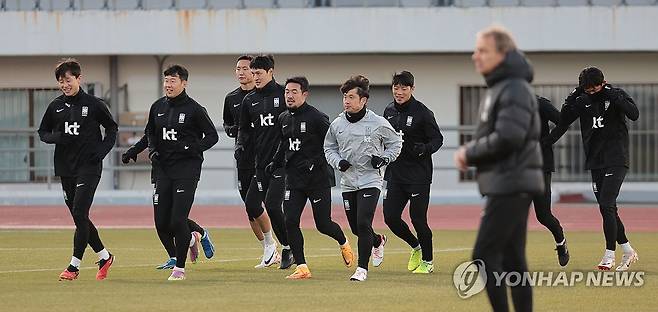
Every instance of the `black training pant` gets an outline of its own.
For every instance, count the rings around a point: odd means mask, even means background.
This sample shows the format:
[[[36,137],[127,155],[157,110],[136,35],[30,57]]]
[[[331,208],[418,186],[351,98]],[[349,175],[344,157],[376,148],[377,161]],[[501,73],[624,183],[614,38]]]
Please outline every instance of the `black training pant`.
[[[624,226],[618,214],[618,210],[616,201],[627,172],[627,167],[609,167],[611,168],[595,169],[591,170],[593,185],[593,190],[598,202],[601,215],[603,219],[603,227],[606,244],[606,249],[616,251],[616,243],[623,244],[628,242],[626,235]]]
[[[245,203],[248,215],[250,219],[255,219],[261,216],[264,210],[262,205],[264,204],[270,219],[274,233],[282,245],[287,246],[288,242],[287,234],[285,228],[285,222],[283,214],[282,206],[285,184],[284,173],[284,169],[278,169],[270,176],[266,174],[263,170],[258,169],[251,182],[246,196]]]
[[[552,213],[551,208],[551,180],[552,172],[544,172],[545,193],[541,194],[538,194],[533,197],[533,203],[536,216],[538,221],[548,229],[552,234],[556,243],[561,243],[564,239],[564,233],[559,221]]]
[[[432,232],[428,224],[427,216],[430,194],[430,184],[395,184],[389,183],[383,201],[383,209],[385,222],[394,234],[406,242],[410,247],[414,248],[420,245],[422,252],[422,259],[425,261],[432,261],[433,257]],[[418,238],[413,234],[404,220],[402,220],[402,213],[408,201],[409,203],[409,212],[412,224],[418,235]]]
[[[96,228],[89,218],[89,213],[100,177],[92,175],[86,175],[75,177],[61,177],[61,183],[64,195],[65,202],[70,212],[76,227],[74,234],[73,251],[73,256],[81,260],[88,243],[95,252],[99,252],[104,248]]]
[[[358,266],[367,270],[373,246],[378,246],[382,243],[381,236],[375,233],[372,227],[375,212],[380,193],[380,190],[376,188],[368,188],[360,190],[342,193],[344,207],[346,214],[352,233],[358,237]]]

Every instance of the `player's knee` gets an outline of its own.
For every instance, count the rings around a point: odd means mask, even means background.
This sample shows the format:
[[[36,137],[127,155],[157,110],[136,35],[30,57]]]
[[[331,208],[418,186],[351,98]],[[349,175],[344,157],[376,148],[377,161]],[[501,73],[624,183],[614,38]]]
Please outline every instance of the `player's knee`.
[[[360,233],[364,233],[371,232],[372,230],[372,226],[370,222],[366,221],[359,221],[357,224],[357,229]]]
[[[396,225],[401,221],[401,216],[399,216],[396,214],[385,210],[384,213],[384,219],[385,223],[389,226]]]

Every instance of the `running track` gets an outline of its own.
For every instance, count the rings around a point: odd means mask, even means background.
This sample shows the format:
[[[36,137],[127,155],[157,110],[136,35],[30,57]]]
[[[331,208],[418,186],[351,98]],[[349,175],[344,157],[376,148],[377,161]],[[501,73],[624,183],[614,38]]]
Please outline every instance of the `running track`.
[[[73,228],[73,223],[67,209],[63,206],[0,206],[0,229]],[[153,228],[153,214],[151,206],[93,206],[91,212],[91,218],[97,226],[108,228]],[[472,205],[442,205],[430,207],[428,215],[430,226],[436,230],[474,230],[478,228],[481,207]],[[565,229],[569,231],[577,230],[584,231],[600,231],[602,227],[601,217],[595,204],[558,204],[553,209]],[[194,206],[190,217],[207,227],[228,228],[248,228],[244,207],[239,206]],[[658,232],[658,206],[642,205],[620,205],[620,215],[628,231]],[[348,224],[341,206],[334,206],[332,216],[343,228],[347,228]],[[314,227],[311,209],[307,205],[302,218],[302,228]],[[377,211],[374,223],[374,228],[385,228],[381,207]],[[533,211],[529,218],[529,228],[533,230],[544,229],[536,220]],[[408,209],[403,216],[408,221]]]

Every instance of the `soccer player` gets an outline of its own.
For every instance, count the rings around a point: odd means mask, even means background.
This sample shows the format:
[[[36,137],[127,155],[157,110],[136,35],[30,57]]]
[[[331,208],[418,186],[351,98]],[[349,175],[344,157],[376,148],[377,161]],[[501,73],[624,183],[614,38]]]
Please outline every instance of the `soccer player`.
[[[369,97],[369,80],[365,77],[360,75],[349,78],[340,88],[343,98],[344,111],[331,123],[324,142],[324,152],[329,164],[342,172],[341,185],[344,207],[352,232],[358,236],[358,267],[349,280],[356,281],[366,281],[369,260],[372,252],[374,267],[379,266],[383,260],[386,237],[375,233],[372,227],[372,223],[383,182],[382,168],[397,158],[402,147],[402,139],[385,119],[368,109],[367,104]]]
[[[189,254],[191,262],[195,263],[199,254],[197,240],[201,244],[205,256],[209,259],[214,256],[214,245],[210,237],[210,233],[199,225],[192,219],[187,219],[188,225],[193,234]],[[166,251],[169,257],[163,264],[157,266],[156,269],[162,270],[165,269],[173,269],[176,264],[176,260],[174,238],[171,232],[166,228],[164,229],[157,229],[158,236]],[[127,165],[130,160],[137,161],[137,155],[148,147],[148,135],[144,134],[141,139],[122,154],[122,162]],[[156,175],[155,167],[152,165],[151,176],[151,181],[153,188],[153,195],[156,191]],[[156,226],[164,224],[156,224]],[[154,209],[157,207],[154,204]]]
[[[392,90],[394,101],[385,108],[383,116],[402,137],[403,141],[402,149],[399,157],[386,168],[385,179],[387,183],[383,201],[383,207],[385,222],[393,233],[405,241],[412,249],[407,269],[415,273],[426,274],[434,271],[433,260],[432,232],[427,221],[427,216],[433,171],[432,156],[443,144],[443,137],[437,124],[432,111],[414,97],[414,76],[409,71],[403,71],[394,75],[392,81]],[[413,226],[418,234],[418,238],[411,232],[407,224],[403,221],[401,215],[408,201],[409,203],[409,212]]]
[[[300,218],[307,201],[311,201],[316,228],[322,233],[329,236],[338,242],[344,263],[347,267],[351,267],[354,261],[354,254],[340,226],[331,219],[331,187],[335,185],[335,178],[333,169],[328,164],[323,151],[323,142],[330,124],[328,116],[306,102],[308,96],[309,82],[305,77],[294,77],[288,79],[285,84],[285,91],[287,110],[280,115],[277,127],[281,134],[281,140],[273,161],[265,168],[268,175],[282,166],[285,170],[286,187],[283,206],[288,236],[296,265],[295,272],[286,277],[290,279],[306,279],[312,277],[304,256],[304,241],[300,226]]]
[[[455,154],[455,164],[459,170],[465,171],[468,165],[477,167],[477,180],[480,192],[487,197],[473,253],[473,260],[481,259],[486,267],[487,281],[486,286],[489,299],[494,311],[509,311],[506,285],[495,283],[494,274],[511,273],[524,274],[527,270],[525,253],[529,207],[533,195],[543,193],[544,189],[541,169],[542,162],[539,144],[540,122],[536,100],[530,85],[533,77],[532,67],[522,53],[517,50],[511,34],[502,28],[490,27],[478,33],[475,50],[472,57],[477,71],[484,76],[488,89],[486,99],[480,109],[479,120],[473,140],[460,147]],[[511,289],[515,311],[532,311],[532,289],[528,283],[520,283]]]
[[[73,253],[69,266],[59,276],[60,280],[74,280],[78,278],[80,266],[86,246],[89,245],[99,257],[96,279],[101,280],[105,279],[115,257],[105,249],[96,227],[89,218],[89,213],[102,171],[102,161],[115,144],[118,128],[105,103],[101,100],[84,92],[80,86],[82,78],[80,65],[75,59],[67,59],[58,64],[55,70],[55,77],[63,94],[54,99],[49,105],[42,119],[38,131],[41,141],[48,144],[55,144],[54,163],[55,175],[60,177],[65,201],[76,227],[74,236]],[[102,136],[100,126],[105,130],[105,137]]]
[[[280,262],[280,269],[288,269],[294,262],[288,241],[282,207],[284,192],[284,173],[282,168],[275,171],[271,174],[266,174],[264,169],[272,160],[280,141],[280,131],[277,131],[278,116],[285,110],[284,95],[284,87],[278,84],[273,77],[274,65],[272,57],[266,56],[256,56],[250,64],[250,68],[253,74],[256,89],[245,96],[241,105],[237,140],[235,148],[235,158],[240,160],[250,147],[255,155],[255,174],[248,188],[245,201],[248,216],[257,221],[264,236],[263,258],[257,268],[267,267]],[[272,234],[273,230],[282,246],[282,253],[280,257],[277,251],[277,246]],[[266,210],[263,209],[263,202]]]
[[[145,131],[150,144],[150,159],[155,170],[156,190],[153,196],[153,203],[155,207],[155,222],[159,235],[174,235],[176,264],[168,280],[182,280],[186,278],[185,272],[186,252],[189,247],[199,242],[199,235],[191,233],[188,223],[188,218],[193,202],[203,160],[203,152],[211,148],[218,140],[218,134],[204,107],[188,96],[185,89],[187,85],[189,74],[188,70],[179,65],[172,65],[164,71],[165,96],[157,100],[151,107]],[[159,233],[168,229],[170,234]]]
[[[235,69],[235,75],[240,87],[228,93],[225,97],[223,111],[223,124],[226,134],[237,141],[241,105],[245,96],[255,89],[254,79],[250,67],[253,57],[248,55],[243,55],[238,57]],[[237,166],[238,188],[242,201],[246,203],[246,197],[247,191],[252,179],[255,174],[253,146],[248,144],[244,153],[235,154],[240,157],[236,159]],[[253,217],[248,216],[250,226],[254,234],[263,247],[265,242],[263,233],[258,223]]]
[[[559,123],[560,112],[553,106],[549,100],[543,97],[536,96],[539,112],[541,124],[540,140],[543,163],[543,170],[545,189],[544,193],[533,196],[533,204],[537,220],[551,232],[555,240],[558,259],[558,263],[562,266],[566,266],[570,258],[563,229],[558,219],[551,213],[551,183],[552,173],[555,169],[552,143],[548,142],[546,139],[549,135],[550,130],[549,125],[549,121],[556,125]]]
[[[638,254],[632,247],[626,235],[624,226],[619,216],[616,200],[629,167],[629,140],[627,120],[636,121],[639,117],[639,111],[634,101],[624,90],[614,87],[606,82],[602,71],[595,67],[589,67],[582,70],[579,76],[579,84],[566,99],[561,111],[559,126],[552,131],[548,140],[552,144],[561,136],[576,119],[580,119],[582,141],[585,153],[585,168],[591,171],[593,190],[598,202],[603,221],[603,228],[606,246],[601,262],[596,266],[600,270],[611,270],[615,265],[615,257],[616,243],[620,244],[623,250],[623,256],[620,265],[616,267],[616,271],[627,271],[633,263],[638,260]]]

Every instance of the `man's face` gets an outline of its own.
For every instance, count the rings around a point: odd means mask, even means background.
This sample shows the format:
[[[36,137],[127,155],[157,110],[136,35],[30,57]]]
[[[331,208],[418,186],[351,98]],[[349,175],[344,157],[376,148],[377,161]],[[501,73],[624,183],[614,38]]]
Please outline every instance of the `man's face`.
[[[176,76],[164,76],[164,86],[166,97],[173,98],[181,94],[186,87],[188,81],[181,80],[179,76],[175,75]]]
[[[240,84],[245,85],[252,83],[254,80],[254,76],[249,66],[251,62],[248,60],[239,60],[236,65],[235,73],[237,79]]]
[[[414,90],[414,86],[407,86],[399,84],[397,84],[392,86],[392,91],[394,99],[397,104],[402,104],[408,101],[411,97]]]
[[[472,58],[477,72],[482,75],[486,75],[492,72],[505,58],[505,54],[497,51],[495,42],[492,36],[488,36],[478,35],[476,41],[476,46]]]
[[[601,91],[604,87],[606,83],[605,80],[602,84],[589,87],[583,89],[586,94],[592,95]]]
[[[343,96],[343,102],[344,110],[348,113],[356,113],[360,111],[364,107],[367,102],[367,97],[361,97],[358,95],[357,88],[353,88],[347,92]]]
[[[286,103],[287,107],[292,108],[296,108],[302,105],[306,100],[308,95],[308,91],[302,92],[301,89],[301,85],[297,83],[291,82],[285,85],[285,95]]]
[[[261,88],[262,88],[270,82],[273,78],[273,69],[266,70],[262,69],[251,69],[256,87],[260,89]]]
[[[81,80],[81,76],[77,77],[73,76],[70,72],[66,72],[63,76],[58,79],[58,85],[61,91],[67,96],[74,96],[79,92],[80,88]]]

